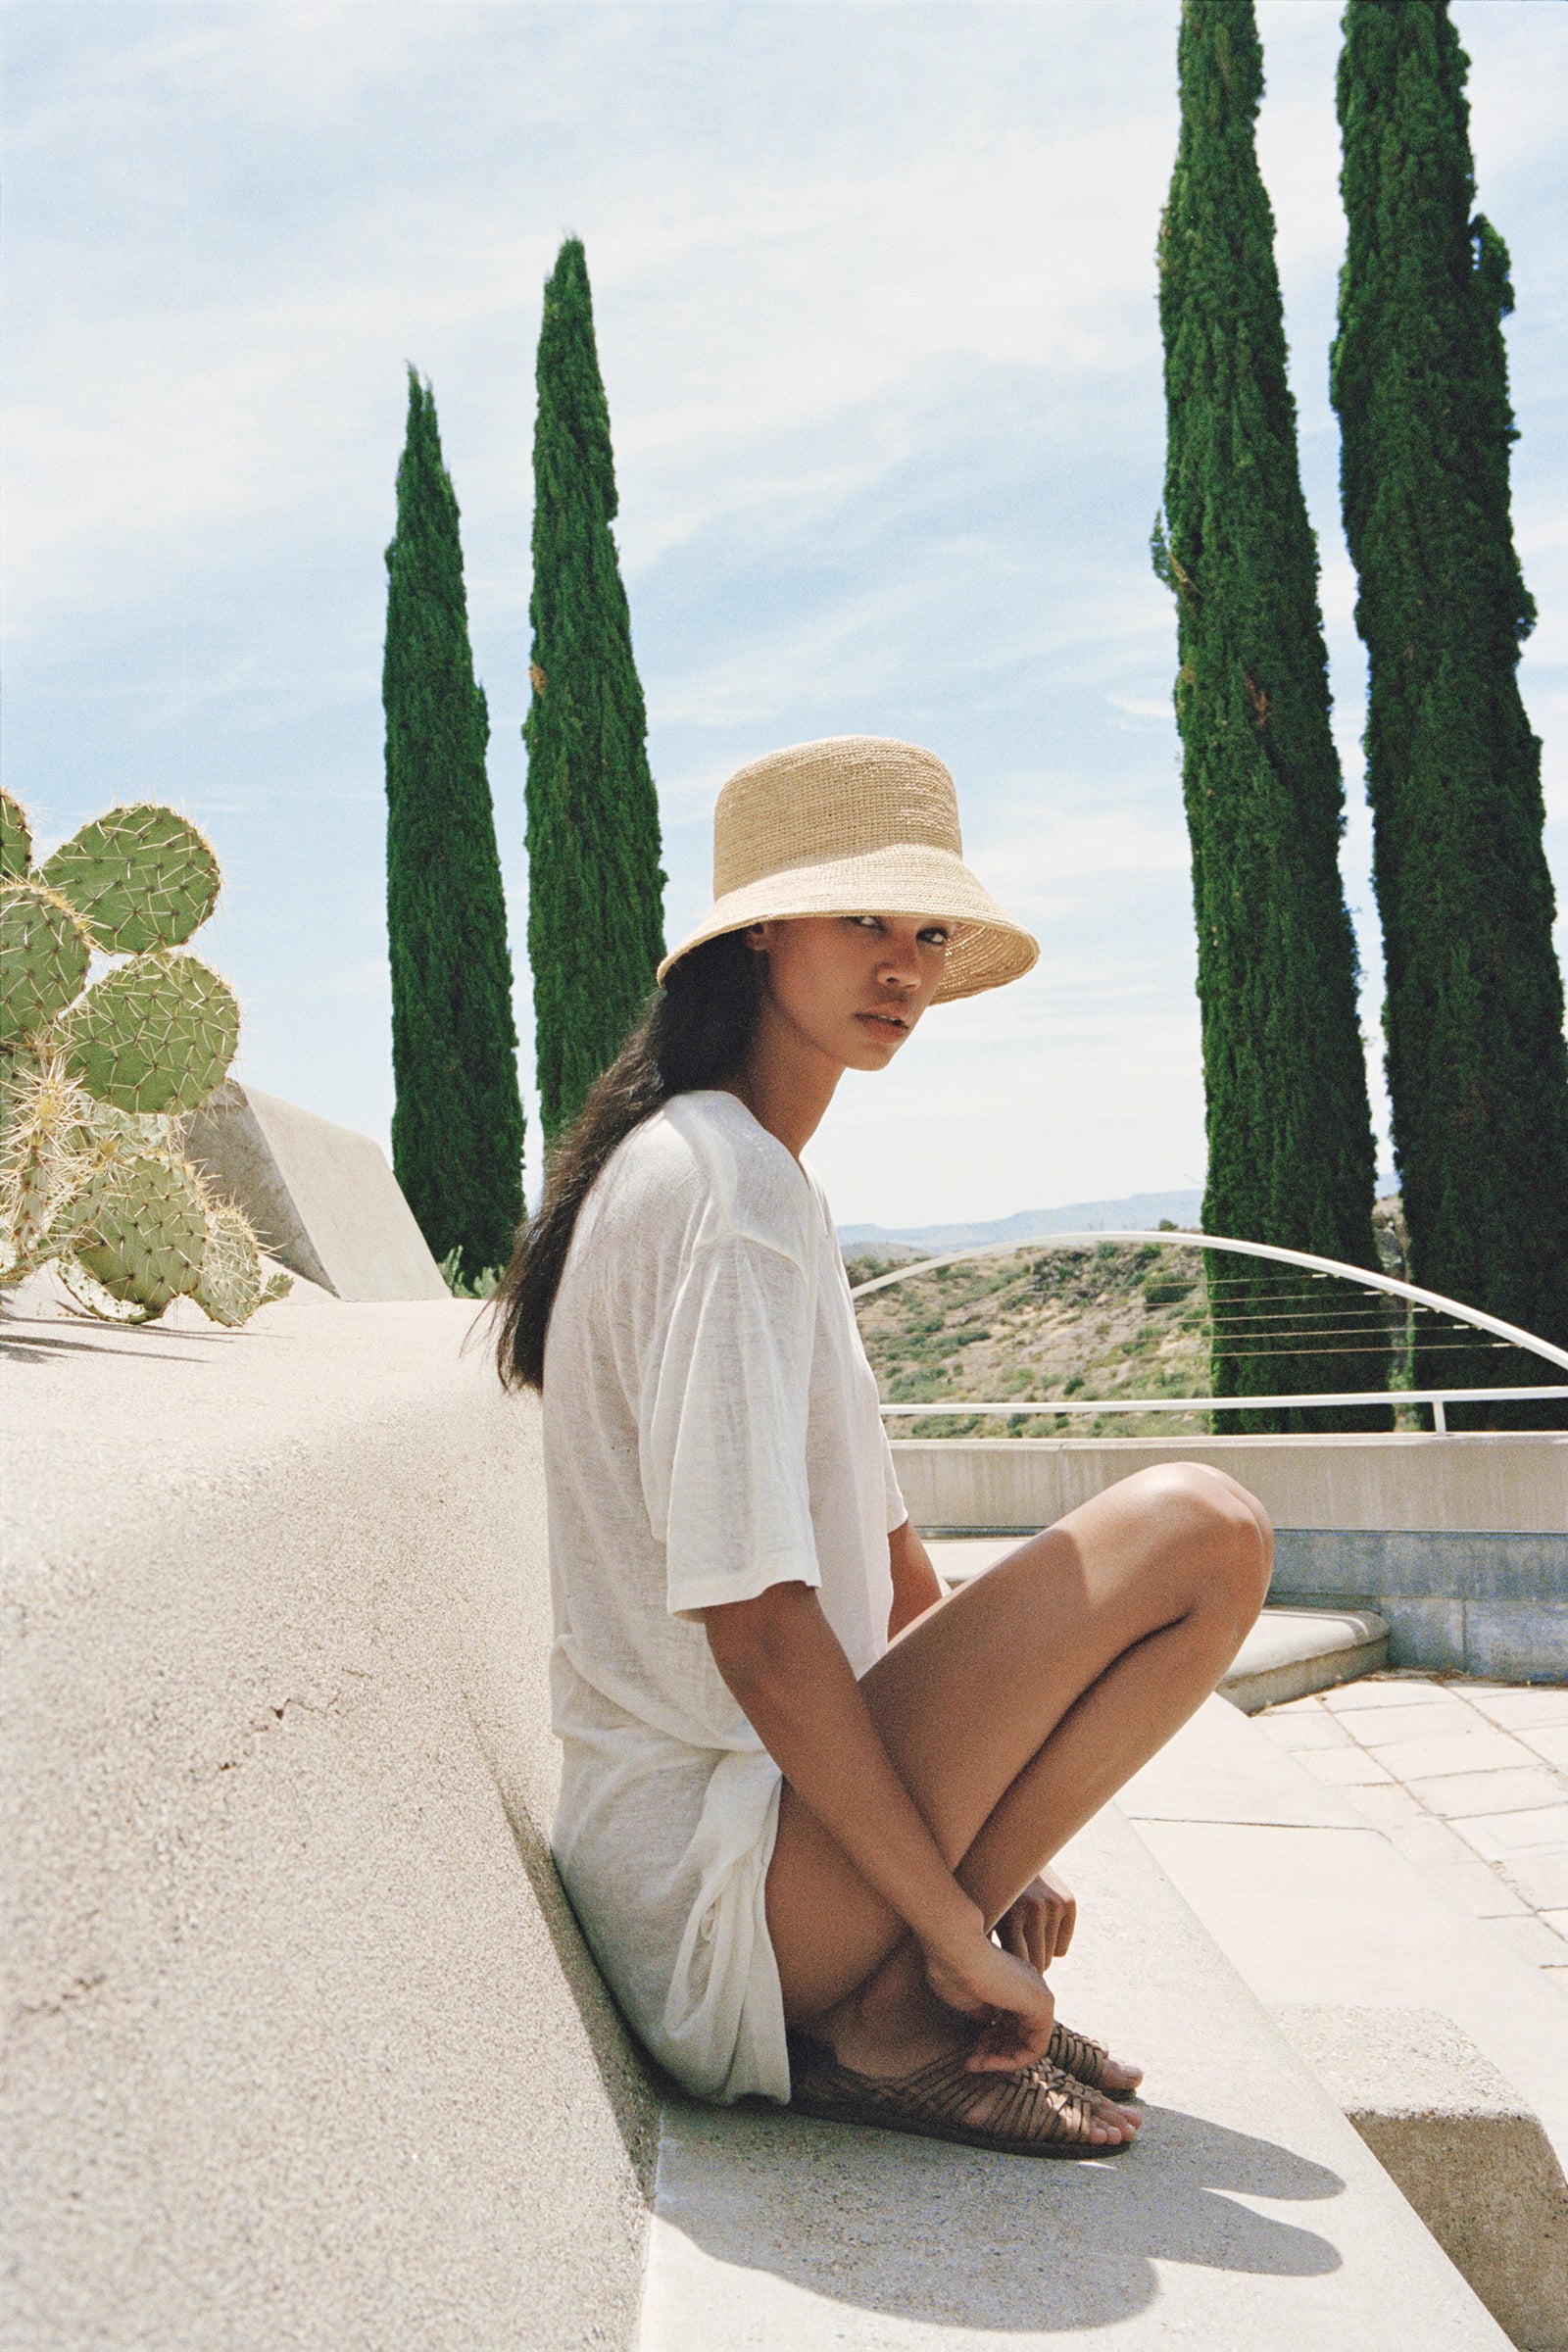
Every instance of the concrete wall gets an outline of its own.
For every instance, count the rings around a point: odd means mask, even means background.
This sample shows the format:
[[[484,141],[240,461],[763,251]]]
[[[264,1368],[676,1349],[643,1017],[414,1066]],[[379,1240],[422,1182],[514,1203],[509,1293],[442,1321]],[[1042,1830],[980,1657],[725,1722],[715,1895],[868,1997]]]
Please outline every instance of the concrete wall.
[[[1031,1532],[1137,1469],[1165,1460],[1204,1460],[1226,1468],[1262,1498],[1277,1525],[1274,1597],[1301,1604],[1373,1609],[1390,1621],[1393,1665],[1458,1668],[1513,1680],[1568,1679],[1568,1435],[1330,1435],[1278,1438],[895,1440],[893,1452],[915,1524],[940,1534]]]
[[[556,1769],[542,1683],[548,1623],[537,1417],[530,1403],[506,1404],[481,1357],[458,1352],[475,1309],[460,1303],[343,1306],[303,1286],[239,1334],[188,1321],[137,1331],[10,1317],[0,1323],[0,1382],[6,1421],[3,1827],[9,2053],[3,2098],[8,2253],[5,2343],[28,2352],[508,2352],[630,2345],[636,2323],[658,2099],[582,1948],[547,1856]]]
[[[183,1146],[220,1193],[242,1206],[265,1249],[291,1270],[347,1301],[440,1300],[449,1296],[446,1284],[381,1149],[372,1139],[231,1078],[183,1122]]]

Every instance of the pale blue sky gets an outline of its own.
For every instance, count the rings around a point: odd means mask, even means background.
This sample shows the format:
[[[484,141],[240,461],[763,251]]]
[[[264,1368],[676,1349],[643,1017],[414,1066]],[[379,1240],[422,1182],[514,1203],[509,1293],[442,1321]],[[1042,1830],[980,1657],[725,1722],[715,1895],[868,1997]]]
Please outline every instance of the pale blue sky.
[[[905,1225],[1201,1181],[1202,1116],[1187,858],[1169,697],[1173,618],[1145,553],[1161,481],[1163,424],[1152,251],[1175,143],[1175,0],[800,6],[244,0],[26,0],[8,9],[6,774],[49,844],[113,800],[158,794],[190,811],[219,844],[228,887],[203,948],[242,992],[242,1075],[384,1139],[390,1107],[379,663],[406,360],[430,375],[464,519],[472,638],[494,723],[490,760],[531,1078],[521,844],[533,361],[542,282],[564,230],[586,239],[621,489],[621,544],[665,829],[672,940],[706,904],[712,794],[735,763],[782,742],[863,728],[930,743],[957,774],[973,863],[1045,942],[1037,972],[1006,992],[935,1012],[888,1076],[848,1080],[812,1152],[842,1218]],[[1524,667],[1532,719],[1546,741],[1553,870],[1568,892],[1568,470],[1563,424],[1568,278],[1559,126],[1568,108],[1568,9],[1529,0],[1461,0],[1482,203],[1514,254],[1515,516],[1542,620]],[[1368,976],[1364,1012],[1375,1072],[1380,983],[1358,755],[1363,680],[1339,518],[1326,360],[1342,237],[1332,94],[1340,10],[1325,0],[1265,0],[1262,162],[1276,209],[1307,493],[1317,525],[1351,817],[1344,864]]]

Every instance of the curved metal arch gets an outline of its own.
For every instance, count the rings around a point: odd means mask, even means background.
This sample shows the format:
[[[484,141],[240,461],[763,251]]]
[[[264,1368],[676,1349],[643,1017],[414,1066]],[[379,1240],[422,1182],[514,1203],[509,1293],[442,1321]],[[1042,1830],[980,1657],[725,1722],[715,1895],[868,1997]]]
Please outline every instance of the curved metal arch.
[[[924,1272],[983,1254],[1015,1253],[1021,1250],[1114,1244],[1144,1244],[1219,1250],[1263,1258],[1341,1278],[1435,1309],[1496,1336],[1559,1367],[1568,1368],[1568,1351],[1505,1321],[1440,1295],[1370,1270],[1285,1248],[1177,1229],[1153,1232],[1114,1230],[1043,1235],[1031,1240],[1015,1240],[974,1246],[909,1264],[852,1288],[852,1298],[858,1299]],[[1221,1400],[1195,1399],[1195,1408]],[[1358,1393],[1357,1401],[1381,1394]]]

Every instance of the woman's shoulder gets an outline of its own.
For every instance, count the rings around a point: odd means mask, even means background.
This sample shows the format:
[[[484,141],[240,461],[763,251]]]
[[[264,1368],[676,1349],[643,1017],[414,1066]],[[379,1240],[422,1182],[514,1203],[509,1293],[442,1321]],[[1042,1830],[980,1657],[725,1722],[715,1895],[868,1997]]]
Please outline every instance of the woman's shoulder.
[[[782,1250],[806,1266],[821,1217],[816,1187],[784,1145],[763,1128],[738,1098],[722,1090],[698,1090],[673,1097],[627,1142],[639,1146],[631,1174],[660,1188],[701,1197],[711,1234],[731,1233]]]

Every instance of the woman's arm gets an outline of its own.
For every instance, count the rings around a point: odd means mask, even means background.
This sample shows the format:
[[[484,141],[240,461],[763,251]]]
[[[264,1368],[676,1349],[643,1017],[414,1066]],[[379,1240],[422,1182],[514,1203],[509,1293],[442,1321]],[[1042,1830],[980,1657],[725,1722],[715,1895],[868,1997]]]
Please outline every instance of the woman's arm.
[[[945,1597],[944,1591],[924,1544],[907,1519],[888,1537],[894,1595],[887,1634],[890,1642],[927,1609]]]
[[[1052,1961],[1067,1951],[1076,1922],[1076,1900],[1066,1883],[1048,1868],[1035,1879],[998,1922],[997,1936],[1003,1948],[1025,1961],[1044,1977]],[[890,1642],[946,1595],[925,1544],[907,1519],[888,1536],[894,1593],[888,1631]]]
[[[840,1845],[861,1876],[907,1926],[921,1947],[930,1987],[946,2004],[983,2024],[969,2064],[981,2068],[1012,2068],[1031,2063],[1044,2051],[1054,2015],[1053,1997],[1031,1967],[990,1942],[980,1909],[959,1886],[881,1743],[847,1657],[820,1609],[815,1592],[802,1583],[781,1583],[753,1599],[708,1608],[704,1622],[716,1667],[791,1785]]]

